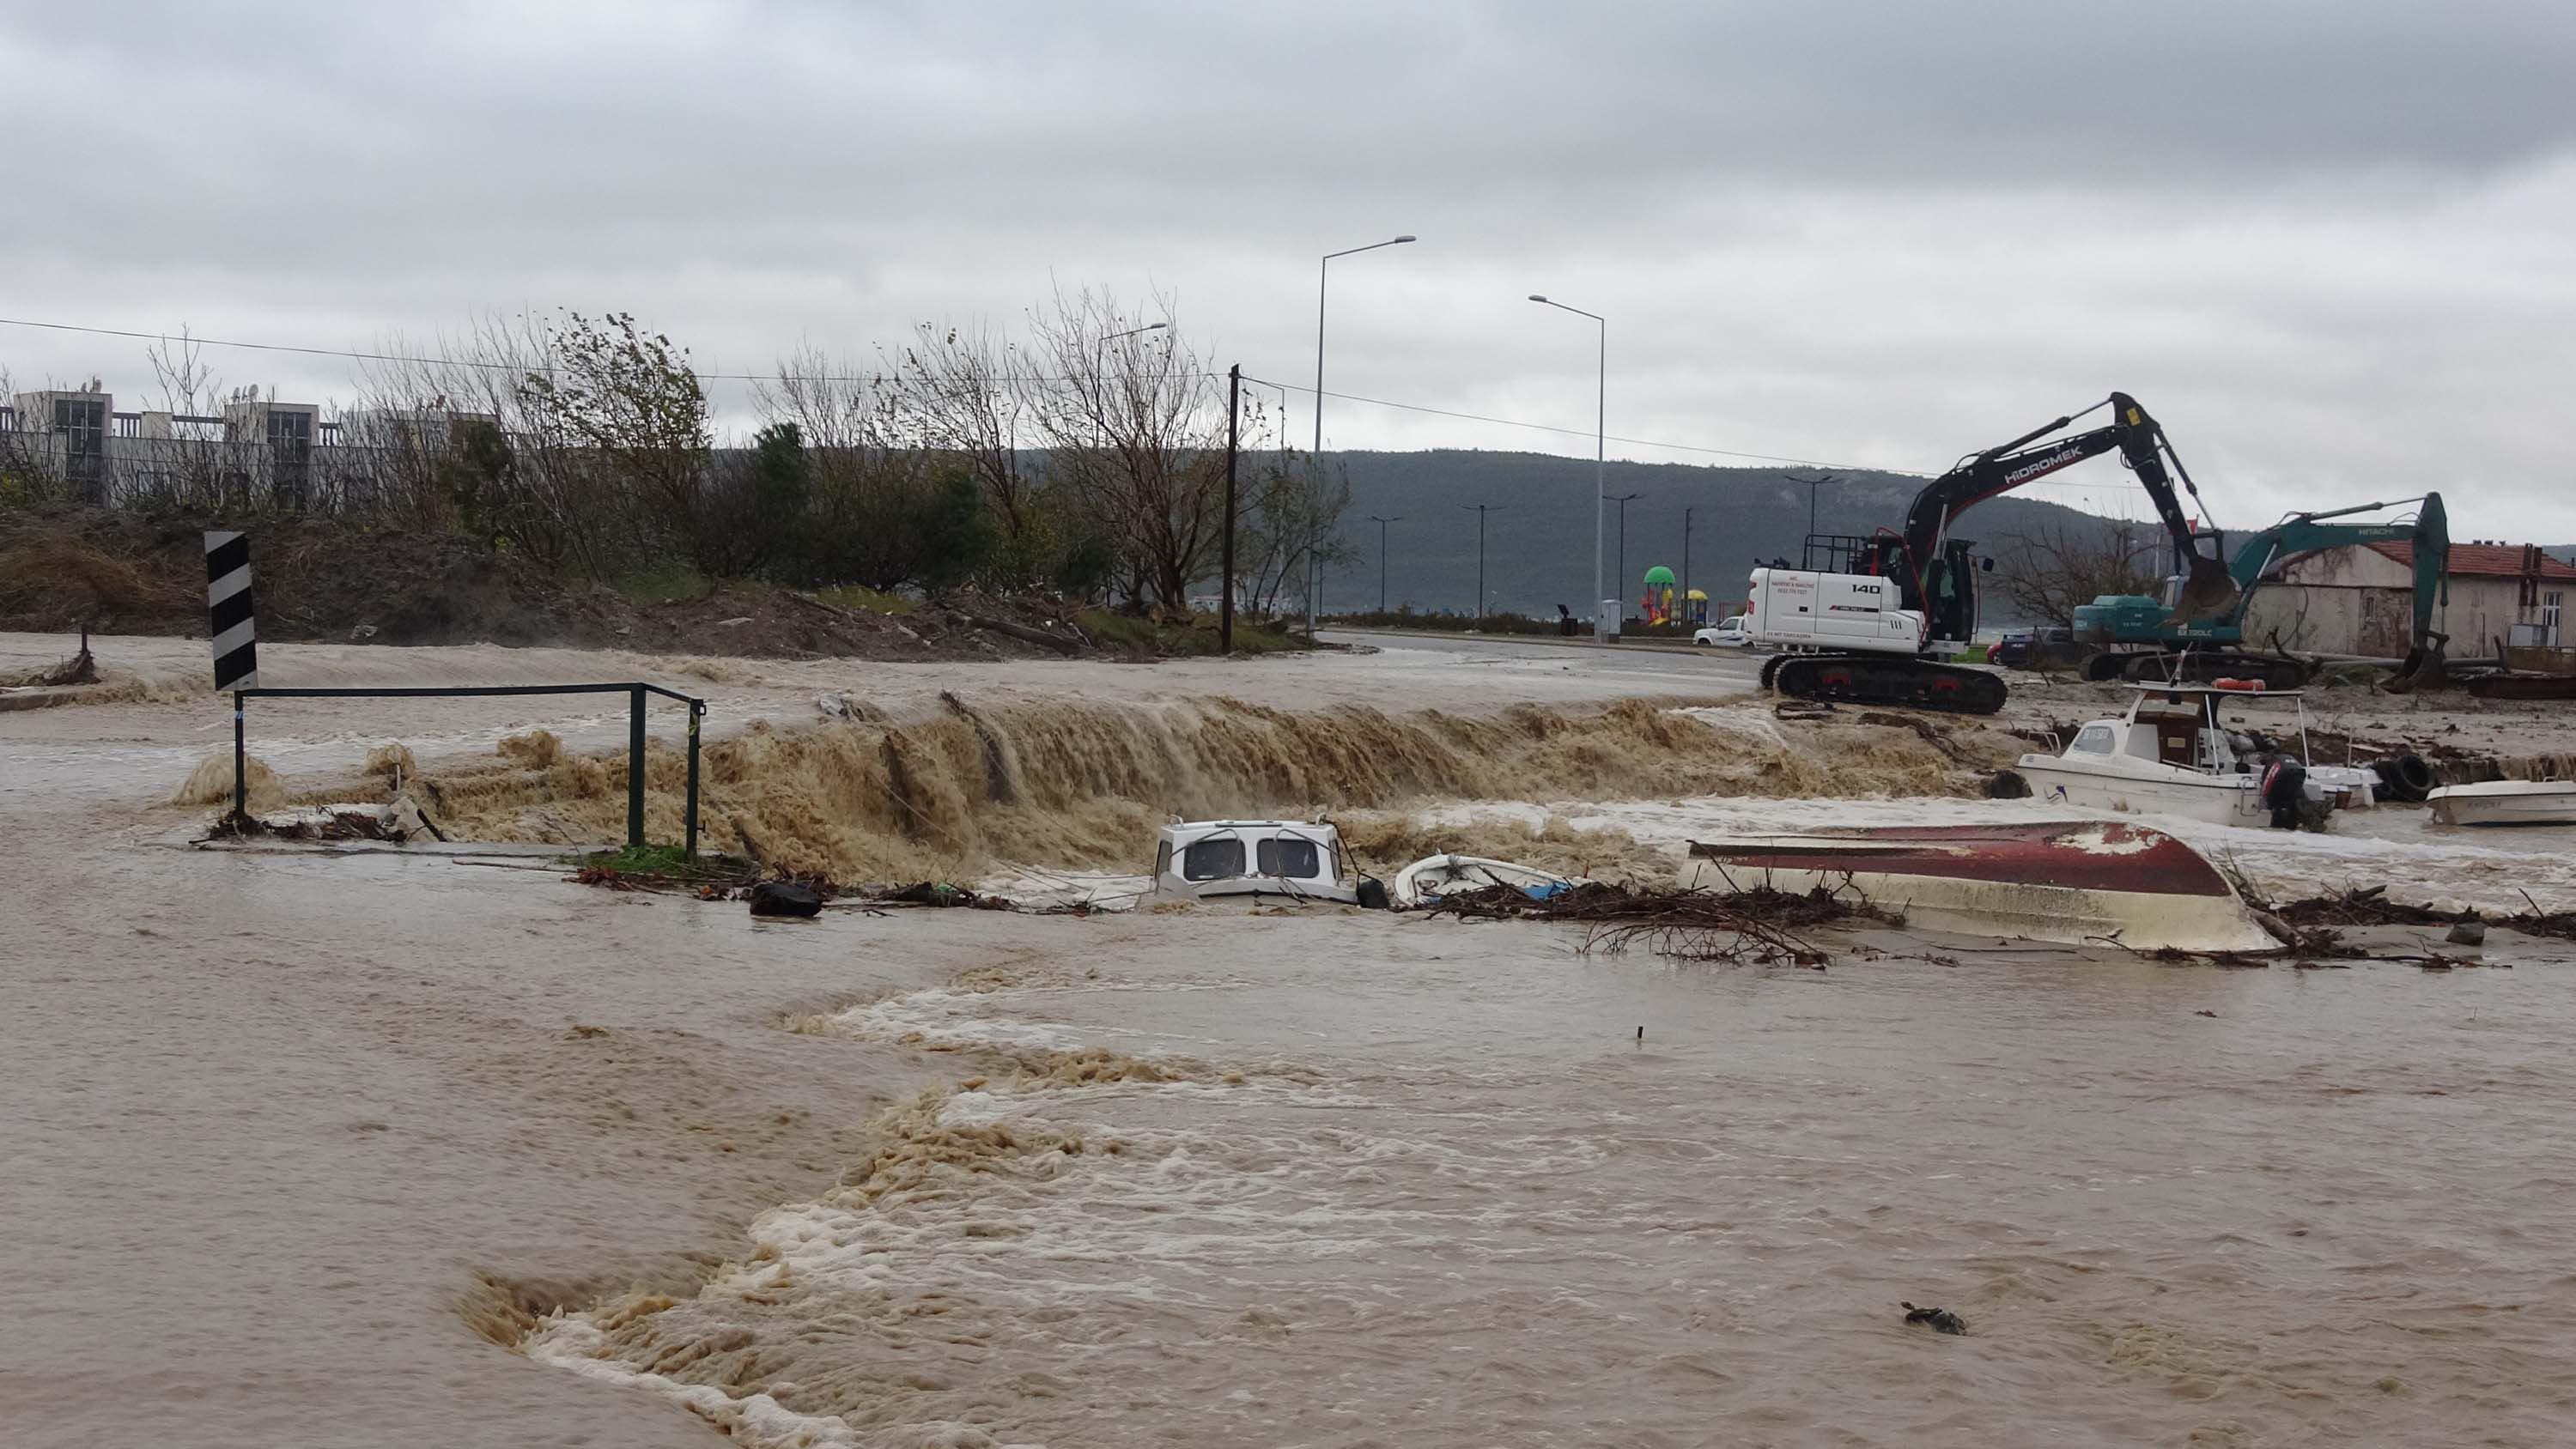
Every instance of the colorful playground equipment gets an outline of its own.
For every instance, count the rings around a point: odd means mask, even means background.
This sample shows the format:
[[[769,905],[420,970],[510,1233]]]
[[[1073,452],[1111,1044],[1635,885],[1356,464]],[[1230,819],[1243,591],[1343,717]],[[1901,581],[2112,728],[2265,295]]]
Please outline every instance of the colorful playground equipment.
[[[1641,601],[1641,619],[1648,628],[1665,627],[1675,622],[1675,574],[1667,567],[1658,565],[1648,569],[1644,576],[1645,591]]]

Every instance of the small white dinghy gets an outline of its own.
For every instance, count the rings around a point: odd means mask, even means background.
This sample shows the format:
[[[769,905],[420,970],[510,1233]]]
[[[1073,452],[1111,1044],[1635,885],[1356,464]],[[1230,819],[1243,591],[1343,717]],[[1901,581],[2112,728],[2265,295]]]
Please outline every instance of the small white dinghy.
[[[2576,825],[2576,782],[2499,780],[2434,789],[2427,797],[2434,821],[2451,826]]]
[[[1391,903],[1398,909],[1412,909],[1431,904],[1449,893],[1478,890],[1498,885],[1510,887],[1533,899],[1545,899],[1579,884],[1576,880],[1532,867],[1495,859],[1454,854],[1429,856],[1406,867],[1395,876],[1390,892]]]

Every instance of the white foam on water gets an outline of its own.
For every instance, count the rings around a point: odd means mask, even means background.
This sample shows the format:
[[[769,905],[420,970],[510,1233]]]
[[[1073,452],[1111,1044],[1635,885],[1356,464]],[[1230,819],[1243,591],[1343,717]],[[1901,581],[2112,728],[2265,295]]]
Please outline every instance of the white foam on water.
[[[520,1345],[530,1359],[605,1382],[652,1390],[687,1408],[736,1441],[765,1449],[865,1449],[889,1442],[885,1436],[865,1439],[841,1417],[796,1414],[765,1392],[736,1397],[711,1386],[690,1384],[633,1368],[604,1357],[604,1334],[584,1317],[551,1318]],[[904,1441],[917,1446],[925,1441],[915,1436]]]
[[[1005,863],[974,887],[979,894],[1003,897],[1019,905],[1039,907],[1083,905],[1096,910],[1132,910],[1145,898],[1153,883],[1148,876],[1109,871],[1058,869]]]

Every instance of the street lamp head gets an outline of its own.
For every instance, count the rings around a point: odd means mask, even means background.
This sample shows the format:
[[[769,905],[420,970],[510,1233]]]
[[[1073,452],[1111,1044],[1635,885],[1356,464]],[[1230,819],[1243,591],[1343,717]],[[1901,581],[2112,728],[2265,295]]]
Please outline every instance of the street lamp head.
[[[1416,241],[1417,237],[1410,234],[1393,237],[1393,243],[1411,243]]]
[[[1171,325],[1167,322],[1156,322],[1143,327],[1141,331],[1152,331],[1165,330]]]
[[[1532,302],[1545,304],[1549,303],[1549,298],[1542,294],[1530,294],[1528,298]]]

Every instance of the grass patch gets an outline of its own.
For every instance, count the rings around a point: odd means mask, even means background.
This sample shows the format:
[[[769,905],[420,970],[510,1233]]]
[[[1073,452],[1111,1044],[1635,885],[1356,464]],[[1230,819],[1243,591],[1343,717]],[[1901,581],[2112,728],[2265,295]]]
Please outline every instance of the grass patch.
[[[919,601],[902,595],[882,592],[857,584],[846,584],[815,591],[814,597],[827,604],[850,611],[890,615],[910,614],[918,609]]]
[[[712,582],[685,563],[664,562],[620,577],[615,584],[616,591],[630,602],[641,605],[668,604],[704,598],[713,592]]]
[[[687,859],[680,844],[626,846],[612,850],[600,850],[564,857],[562,864],[580,871],[605,871],[643,881],[691,884],[737,882],[758,875],[756,863],[736,857],[702,850],[695,862]]]
[[[1074,621],[1087,636],[1104,645],[1170,656],[1212,656],[1221,653],[1219,622],[1214,616],[1198,615],[1185,622],[1159,623],[1151,619],[1097,608],[1081,610]],[[1260,654],[1304,650],[1309,647],[1304,639],[1275,624],[1256,624],[1237,618],[1233,636],[1233,653]]]
[[[1157,628],[1150,619],[1097,608],[1087,608],[1076,613],[1075,622],[1085,635],[1100,643],[1122,645],[1133,648],[1152,649],[1157,647]]]

